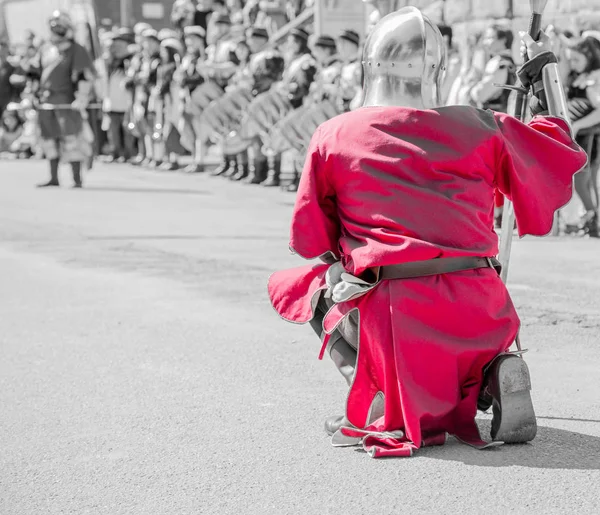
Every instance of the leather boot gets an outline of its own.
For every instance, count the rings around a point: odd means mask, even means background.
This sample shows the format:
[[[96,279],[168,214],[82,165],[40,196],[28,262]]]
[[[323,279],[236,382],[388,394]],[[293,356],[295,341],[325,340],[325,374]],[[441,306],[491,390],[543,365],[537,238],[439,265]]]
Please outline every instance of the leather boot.
[[[294,177],[292,181],[285,189],[286,191],[291,192],[293,193],[298,191],[299,181],[300,177],[298,173],[294,171]]]
[[[53,159],[49,161],[50,167],[50,173],[51,177],[49,182],[37,185],[38,188],[54,187],[58,187],[60,185],[58,176],[59,160],[57,159]]]
[[[493,417],[491,429],[491,440],[507,443],[524,443],[532,441],[537,433],[537,422],[530,394],[531,386],[529,371],[526,362],[520,357],[513,354],[501,354],[489,365],[484,382],[484,388],[480,396],[478,407],[484,407],[491,402]]]
[[[333,436],[343,425],[348,425],[345,416],[333,416],[326,419],[324,426],[325,431],[329,436]]]
[[[191,164],[184,169],[184,172],[190,174],[201,173],[205,171],[204,165],[200,164]]]
[[[215,176],[214,177],[223,175],[227,172],[230,166],[230,161],[231,161],[233,157],[228,155],[225,155],[221,163],[218,168],[216,168],[212,173],[211,171],[211,176]]]
[[[240,181],[247,177],[249,172],[248,169],[248,165],[243,163],[238,163],[237,172],[230,178],[234,181]]]
[[[273,168],[268,171],[268,175],[266,180],[260,184],[263,186],[268,187],[279,187],[280,183],[281,165],[281,158],[274,160]]]
[[[263,159],[264,160],[255,160],[255,161],[250,168],[250,172],[246,182],[249,184],[260,184],[267,179],[267,170],[268,168],[267,161]]]
[[[600,233],[598,217],[598,213],[596,211],[591,217],[590,215],[585,223],[584,228],[584,232],[592,238],[600,238]]]
[[[137,156],[129,160],[129,163],[132,165],[137,166],[141,166],[145,160],[145,157],[142,155],[137,155]]]
[[[72,162],[71,164],[74,184],[73,187],[76,188],[82,188],[82,184],[81,171],[82,163],[80,162]]]
[[[236,174],[238,169],[237,161],[234,157],[233,159],[229,161],[229,165],[227,170],[223,173],[223,177],[227,178],[231,178]]]

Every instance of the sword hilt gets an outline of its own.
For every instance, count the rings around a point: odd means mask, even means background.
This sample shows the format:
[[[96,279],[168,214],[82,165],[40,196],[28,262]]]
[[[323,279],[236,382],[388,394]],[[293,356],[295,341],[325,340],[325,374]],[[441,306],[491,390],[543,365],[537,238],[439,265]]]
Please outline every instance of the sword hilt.
[[[493,85],[498,88],[503,89],[514,91],[515,91],[526,96],[529,92],[528,90],[522,87],[504,84],[494,83]]]
[[[542,25],[542,13],[532,12],[530,20],[528,32],[534,41],[538,40],[540,36]],[[527,52],[525,51],[523,58],[524,62],[527,62],[528,60]]]

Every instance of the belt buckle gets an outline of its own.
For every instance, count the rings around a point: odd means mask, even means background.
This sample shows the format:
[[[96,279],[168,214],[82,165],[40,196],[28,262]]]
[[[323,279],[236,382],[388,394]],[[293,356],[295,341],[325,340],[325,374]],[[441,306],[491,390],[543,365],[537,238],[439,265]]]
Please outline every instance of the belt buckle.
[[[485,259],[487,263],[489,268],[495,269],[495,267],[493,263],[491,258],[490,257],[486,257]]]

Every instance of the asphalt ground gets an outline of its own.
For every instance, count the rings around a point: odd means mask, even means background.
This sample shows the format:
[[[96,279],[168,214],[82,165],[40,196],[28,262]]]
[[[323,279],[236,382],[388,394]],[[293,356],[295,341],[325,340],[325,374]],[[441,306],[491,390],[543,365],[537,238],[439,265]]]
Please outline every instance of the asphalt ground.
[[[410,459],[373,460],[358,450],[332,448],[321,428],[325,417],[342,412],[345,384],[330,362],[316,360],[320,344],[309,328],[283,323],[271,308],[266,295],[266,279],[273,270],[303,264],[287,251],[287,235],[294,195],[200,175],[145,171],[122,165],[100,165],[86,176],[86,189],[72,191],[66,169],[61,189],[37,190],[32,185],[47,178],[44,162],[0,162],[0,515],[77,514],[360,514],[598,514],[600,505],[600,242],[572,237],[519,240],[514,245],[509,285],[523,321],[523,340],[534,383],[534,399],[540,427],[535,443],[479,452],[451,440],[444,448],[423,449]],[[481,416],[481,425],[488,429],[490,416]]]

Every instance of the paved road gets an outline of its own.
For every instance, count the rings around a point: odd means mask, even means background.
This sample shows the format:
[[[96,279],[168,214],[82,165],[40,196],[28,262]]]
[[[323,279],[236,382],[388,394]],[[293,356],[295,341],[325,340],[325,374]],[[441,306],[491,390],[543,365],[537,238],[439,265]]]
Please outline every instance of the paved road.
[[[346,392],[331,364],[317,361],[318,344],[308,328],[284,324],[269,307],[265,291],[266,278],[274,269],[302,264],[287,252],[287,228],[294,196],[202,176],[146,172],[122,166],[100,166],[88,176],[86,190],[36,190],[31,186],[46,177],[43,163],[0,163],[0,171],[0,515],[79,514],[353,514],[413,514],[600,513],[600,242],[575,239],[517,241],[510,285],[522,316],[541,428],[535,444],[479,453],[451,441],[446,447],[422,450],[413,459],[376,461],[355,450],[332,449],[321,429],[325,417],[339,412]]]

